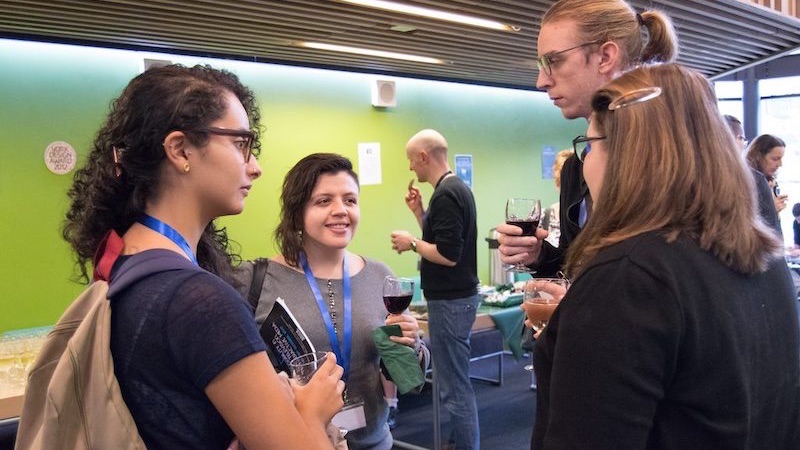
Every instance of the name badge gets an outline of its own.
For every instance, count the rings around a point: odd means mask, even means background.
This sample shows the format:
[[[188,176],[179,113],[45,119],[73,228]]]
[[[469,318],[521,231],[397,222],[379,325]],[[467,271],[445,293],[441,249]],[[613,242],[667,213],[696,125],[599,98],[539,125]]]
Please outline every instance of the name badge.
[[[365,427],[366,425],[365,411],[363,402],[356,403],[347,405],[338,413],[334,416],[331,422],[338,427],[349,431],[353,431]]]

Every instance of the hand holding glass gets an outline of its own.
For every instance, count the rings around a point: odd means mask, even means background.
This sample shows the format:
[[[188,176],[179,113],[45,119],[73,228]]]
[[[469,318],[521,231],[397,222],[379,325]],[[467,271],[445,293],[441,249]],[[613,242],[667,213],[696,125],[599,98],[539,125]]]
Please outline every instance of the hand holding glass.
[[[325,361],[328,353],[320,351],[314,351],[316,352],[307,353],[297,357],[290,362],[290,367],[292,379],[299,385],[304,385],[308,383],[314,374]]]
[[[532,278],[526,282],[524,290],[523,303],[527,318],[531,326],[537,334],[544,329],[558,304],[565,294],[569,284],[568,280],[561,278]]]
[[[535,232],[538,227],[541,217],[541,204],[538,199],[520,198],[508,198],[506,205],[506,224],[517,226],[522,229],[522,236],[534,236]],[[522,263],[517,263],[507,268],[507,270],[519,272],[531,272],[531,270]]]
[[[400,314],[406,310],[410,304],[414,293],[414,280],[409,278],[403,278],[391,276],[386,276],[383,283],[383,298],[386,308],[390,314]]]
[[[327,357],[327,353],[322,351],[314,351],[316,352],[307,353],[297,357],[289,363],[292,377],[298,385],[305,385],[310,381],[314,374],[324,363]],[[342,438],[347,434],[348,430],[343,428],[339,427],[339,431]]]

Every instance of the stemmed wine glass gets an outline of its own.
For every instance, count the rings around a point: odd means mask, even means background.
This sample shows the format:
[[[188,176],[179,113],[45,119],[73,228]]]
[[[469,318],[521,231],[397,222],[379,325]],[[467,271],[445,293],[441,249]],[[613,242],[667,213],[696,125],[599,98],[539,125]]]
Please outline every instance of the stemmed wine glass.
[[[510,225],[514,225],[522,228],[522,236],[533,236],[539,224],[541,217],[541,205],[540,200],[527,198],[508,198],[506,205],[506,223]],[[508,266],[506,270],[517,272],[534,272],[522,263],[518,263]]]
[[[414,280],[410,278],[404,278],[392,276],[386,276],[383,283],[383,298],[386,308],[390,314],[400,314],[407,309],[411,302],[414,291]]]
[[[526,314],[528,322],[536,334],[540,333],[544,329],[557,306],[565,294],[570,284],[569,280],[565,278],[532,278],[525,283],[523,298],[523,308]],[[526,365],[525,370],[533,371],[533,365]]]

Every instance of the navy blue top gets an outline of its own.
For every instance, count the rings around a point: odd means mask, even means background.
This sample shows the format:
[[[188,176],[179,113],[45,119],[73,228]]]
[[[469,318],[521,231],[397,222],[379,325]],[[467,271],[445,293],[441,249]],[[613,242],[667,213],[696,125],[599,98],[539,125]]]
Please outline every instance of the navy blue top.
[[[233,433],[203,391],[212,379],[232,364],[251,354],[266,350],[251,313],[242,297],[220,278],[192,264],[179,254],[166,250],[150,250],[131,256],[121,256],[112,268],[110,293],[112,312],[111,345],[114,367],[123,395],[148,449],[225,449],[233,437]]]

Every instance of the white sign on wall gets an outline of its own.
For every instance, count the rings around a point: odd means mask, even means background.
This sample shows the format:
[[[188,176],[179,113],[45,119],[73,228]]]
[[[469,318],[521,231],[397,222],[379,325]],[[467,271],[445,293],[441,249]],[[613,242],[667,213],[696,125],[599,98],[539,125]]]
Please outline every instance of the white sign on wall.
[[[380,150],[380,143],[358,143],[358,153],[359,159],[358,164],[359,168],[358,173],[360,185],[382,184],[382,176]]]
[[[44,154],[44,158],[46,166],[52,173],[59,175],[63,175],[72,171],[76,164],[76,153],[73,147],[68,143],[61,141],[56,141],[49,144],[45,150]]]

